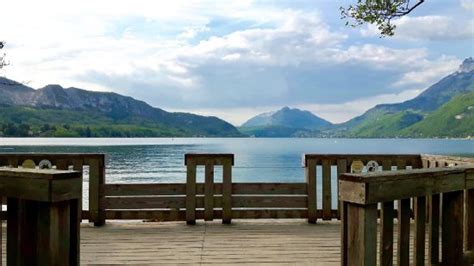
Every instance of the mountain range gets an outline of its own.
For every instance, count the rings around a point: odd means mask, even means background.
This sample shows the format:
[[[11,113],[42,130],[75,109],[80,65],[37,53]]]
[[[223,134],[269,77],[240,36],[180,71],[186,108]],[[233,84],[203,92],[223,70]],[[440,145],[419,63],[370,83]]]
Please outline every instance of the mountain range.
[[[443,78],[413,99],[401,103],[391,104],[380,104],[370,109],[361,115],[341,124],[332,124],[306,111],[295,109],[284,108],[276,112],[267,113],[256,116],[247,121],[239,129],[243,132],[256,137],[297,137],[301,136],[324,137],[366,137],[370,138],[385,137],[467,137],[474,136],[474,103],[473,99],[474,89],[474,59],[468,58],[462,62],[457,71]],[[325,121],[321,123],[312,123],[308,121],[298,124],[292,123],[298,118],[309,117],[316,121]],[[285,120],[280,117],[291,118]],[[286,113],[282,117],[280,113]],[[303,126],[305,122],[307,126]]]
[[[107,92],[96,92],[73,88],[64,88],[59,85],[49,85],[36,90],[15,81],[0,77],[0,125],[4,136],[63,136],[132,137],[158,137],[167,136],[188,137],[205,136],[210,137],[217,136],[234,137],[243,136],[233,125],[216,117],[207,117],[186,113],[172,113],[153,107],[142,101],[118,94]]]
[[[279,110],[258,115],[250,119],[238,128],[223,120],[216,117],[208,117],[187,113],[169,112],[130,97],[110,92],[96,92],[75,88],[64,88],[59,85],[48,85],[39,89],[34,89],[18,82],[0,76],[0,136],[33,137],[240,137],[244,136],[263,137],[364,137],[368,138],[391,137],[459,137],[464,138],[474,136],[474,60],[468,57],[455,72],[443,78],[416,97],[403,103],[377,105],[361,115],[341,124],[333,124],[308,111],[285,107]]]

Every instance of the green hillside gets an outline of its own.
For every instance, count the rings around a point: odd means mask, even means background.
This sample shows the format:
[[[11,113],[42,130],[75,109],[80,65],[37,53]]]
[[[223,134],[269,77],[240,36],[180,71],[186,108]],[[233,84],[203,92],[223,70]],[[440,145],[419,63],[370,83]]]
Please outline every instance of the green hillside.
[[[0,136],[11,137],[120,137],[177,137],[209,135],[214,135],[202,124],[203,128],[196,127],[192,130],[184,128],[175,128],[137,117],[132,117],[125,119],[114,119],[104,114],[93,111],[79,111],[59,109],[50,109],[15,106],[5,106],[0,108]],[[225,134],[225,130],[220,131],[216,129],[216,135]]]
[[[380,137],[397,137],[400,135],[400,131],[422,120],[423,119],[423,115],[419,113],[409,110],[405,111],[390,113],[384,113],[379,115],[373,119],[366,120],[361,123],[354,128],[350,130],[349,136],[354,137],[363,137],[367,138]]]
[[[474,136],[474,92],[457,96],[434,112],[428,115],[424,120],[399,132],[401,136],[412,137],[464,137]]]

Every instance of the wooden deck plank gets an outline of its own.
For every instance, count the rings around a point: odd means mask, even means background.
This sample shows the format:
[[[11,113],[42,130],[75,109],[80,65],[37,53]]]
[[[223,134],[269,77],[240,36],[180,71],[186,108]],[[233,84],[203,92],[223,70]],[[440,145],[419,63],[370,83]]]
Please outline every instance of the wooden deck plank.
[[[209,222],[198,221],[195,226],[188,226],[185,222],[145,223],[138,221],[108,221],[104,227],[95,227],[91,224],[81,224],[81,265],[100,264],[148,264],[157,265],[170,264],[207,265],[235,265],[250,264],[287,265],[340,265],[340,221],[322,221],[317,224],[308,224],[305,219],[264,219],[262,220],[235,220],[229,225],[222,225],[220,220]],[[410,235],[410,259],[412,260],[414,237]],[[395,220],[393,246],[397,247],[397,229]],[[5,238],[3,238],[3,251],[5,251]],[[396,248],[393,257],[397,255]],[[411,223],[412,230],[415,223]],[[429,257],[427,251],[424,256]]]

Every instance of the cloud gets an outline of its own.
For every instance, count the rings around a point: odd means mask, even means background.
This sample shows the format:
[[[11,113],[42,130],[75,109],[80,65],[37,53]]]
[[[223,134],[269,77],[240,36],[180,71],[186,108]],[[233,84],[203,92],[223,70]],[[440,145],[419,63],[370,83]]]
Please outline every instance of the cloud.
[[[128,1],[69,1],[46,0],[41,2],[19,0],[2,3],[0,38],[7,40],[7,53],[12,65],[5,69],[7,76],[14,79],[31,81],[30,86],[39,87],[52,83],[95,90],[107,90],[129,95],[165,109],[216,113],[234,122],[253,112],[276,109],[284,105],[298,106],[312,106],[329,118],[333,112],[336,120],[346,119],[348,113],[357,114],[371,104],[363,104],[356,108],[356,99],[366,99],[380,95],[398,95],[404,91],[426,87],[451,70],[460,62],[459,56],[444,56],[445,50],[405,42],[401,46],[394,41],[355,37],[350,29],[337,27],[341,22],[328,21],[328,16],[312,1],[298,3],[281,1],[217,1],[176,0],[166,3],[138,0],[132,4]],[[437,39],[444,46],[449,46],[449,41],[442,41],[443,33],[448,39],[463,38],[473,39],[466,28],[458,29],[452,19],[440,15],[401,19],[399,29],[403,38]],[[369,37],[373,35],[369,27],[364,34]],[[344,110],[336,109],[342,105]]]
[[[474,10],[474,0],[460,0],[460,3],[463,8],[467,10]]]
[[[291,105],[292,108],[297,108],[310,111],[315,114],[333,123],[340,123],[348,121],[355,116],[360,115],[369,109],[379,104],[397,103],[413,98],[419,94],[422,90],[407,90],[399,93],[385,94],[369,97],[356,99],[354,100],[337,104],[299,104]],[[281,109],[282,105],[271,105],[273,106],[251,107],[243,107],[229,108],[224,110],[221,108],[195,108],[189,110],[201,115],[210,116],[214,115],[222,118],[236,126],[240,126],[250,118],[256,115]],[[172,109],[169,111],[178,111],[183,109],[176,110]]]
[[[420,16],[414,17],[406,16],[393,21],[394,25],[396,25],[395,34],[393,38],[407,40],[426,40],[435,41],[458,40],[468,40],[474,38],[474,20],[469,20],[466,25],[466,21],[458,21],[450,17],[444,16],[437,16],[433,15],[431,16]],[[379,31],[375,25],[371,24],[365,28],[361,29],[361,34],[364,36],[379,36]]]
[[[458,69],[460,62],[458,59],[451,57],[441,57],[436,60],[430,61],[426,60],[422,60],[418,69],[410,71],[404,73],[401,79],[394,84],[397,86],[402,86],[412,84],[418,85],[421,84],[431,84],[437,81],[442,77],[446,76],[452,73]]]

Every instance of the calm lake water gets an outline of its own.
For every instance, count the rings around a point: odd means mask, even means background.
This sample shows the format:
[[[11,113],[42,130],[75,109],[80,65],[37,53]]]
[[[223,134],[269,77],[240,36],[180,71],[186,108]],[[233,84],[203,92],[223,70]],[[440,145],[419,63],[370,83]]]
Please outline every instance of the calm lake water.
[[[304,172],[301,166],[301,158],[304,153],[423,153],[454,155],[474,157],[474,140],[416,139],[321,139],[299,138],[176,138],[150,138],[128,139],[106,138],[92,139],[58,138],[0,138],[0,152],[39,152],[84,153],[107,153],[106,183],[115,183],[185,182],[184,153],[235,153],[235,165],[233,169],[233,180],[239,182],[304,182]],[[221,169],[216,169],[216,181],[221,181]],[[336,189],[335,175],[333,178],[333,189]],[[202,168],[198,179],[203,180]],[[87,183],[84,188],[87,190]]]

